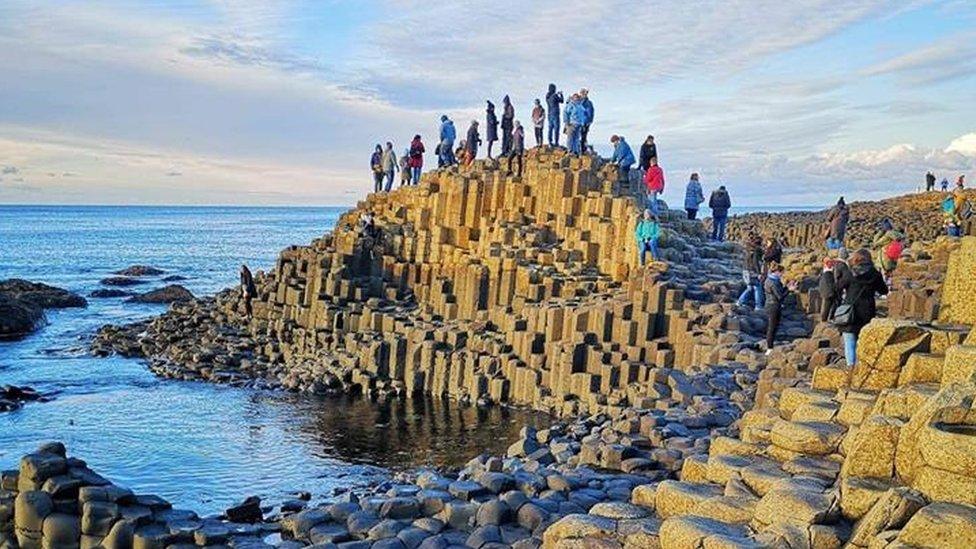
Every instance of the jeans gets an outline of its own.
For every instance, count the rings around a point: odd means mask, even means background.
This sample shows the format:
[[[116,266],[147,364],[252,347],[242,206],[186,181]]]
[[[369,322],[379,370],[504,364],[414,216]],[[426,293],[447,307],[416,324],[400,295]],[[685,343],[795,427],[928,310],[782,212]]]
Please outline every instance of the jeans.
[[[738,305],[743,306],[747,305],[750,296],[755,300],[755,309],[761,309],[764,305],[764,291],[762,286],[757,279],[749,283],[740,295],[737,301]]]
[[[440,153],[440,159],[444,166],[450,166],[456,163],[453,152],[454,142],[451,140],[446,140],[446,139],[441,142]]]
[[[659,252],[657,239],[652,239],[648,240],[644,240],[639,243],[639,255],[640,265],[643,266],[646,264],[646,253],[650,251],[653,260],[658,260],[660,256]]]
[[[957,238],[961,236],[961,228],[957,226],[950,226],[948,227],[947,228],[947,235],[951,237],[957,237]]]
[[[567,145],[570,152],[576,155],[581,155],[581,129],[578,125],[570,124],[567,125],[568,133],[568,143]]]
[[[555,116],[550,115],[548,121],[549,125],[548,138],[549,145],[554,146],[559,146],[559,138],[560,122],[558,114],[557,112]]]
[[[687,215],[687,219],[690,220],[695,220],[697,216],[698,209],[696,209],[686,208]]]
[[[534,129],[535,138],[537,147],[543,145],[543,126],[535,126]]]
[[[725,237],[725,233],[727,224],[727,217],[723,217],[719,218],[713,218],[712,240],[724,241]]]
[[[383,184],[384,172],[380,171],[373,171],[374,181],[374,192],[381,192],[383,189]]]
[[[633,164],[622,165],[618,166],[618,180],[624,182],[629,181],[629,175],[632,165]]]
[[[395,170],[390,170],[385,173],[386,179],[385,189],[386,193],[391,191],[395,175]]]
[[[853,333],[848,333],[846,332],[842,334],[843,339],[845,356],[848,366],[854,366],[856,363],[856,355],[857,335]]]
[[[832,238],[828,238],[826,245],[828,250],[836,250],[840,249],[843,245],[842,241],[838,239]]]
[[[420,179],[421,175],[422,167],[417,166],[410,168],[411,172],[411,184],[415,186],[419,184]]]
[[[658,191],[649,191],[648,200],[648,209],[650,209],[653,214],[658,215],[659,213],[659,209],[658,202],[657,198],[659,193]]]
[[[584,124],[581,129],[581,150],[585,150],[587,145],[587,141],[588,133],[590,128],[590,124]]]

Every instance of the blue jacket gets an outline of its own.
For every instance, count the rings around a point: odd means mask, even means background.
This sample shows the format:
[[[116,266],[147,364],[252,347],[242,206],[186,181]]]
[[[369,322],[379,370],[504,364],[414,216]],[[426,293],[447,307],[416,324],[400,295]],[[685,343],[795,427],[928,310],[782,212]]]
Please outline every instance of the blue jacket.
[[[629,166],[633,165],[635,161],[635,157],[631,148],[627,142],[621,137],[615,146],[611,161],[617,163],[622,166]]]
[[[571,102],[566,105],[564,113],[564,121],[569,124],[580,126],[584,125],[586,122],[586,115],[580,102]]]
[[[580,103],[582,108],[585,116],[585,120],[584,124],[591,124],[593,121],[595,112],[594,107],[592,101],[586,98]]]
[[[699,182],[693,179],[689,181],[686,190],[684,205],[685,209],[690,209],[697,210],[705,199],[703,193],[702,188]]]
[[[440,131],[440,141],[442,142],[447,141],[453,143],[456,138],[456,131],[452,120],[447,120],[442,123]]]

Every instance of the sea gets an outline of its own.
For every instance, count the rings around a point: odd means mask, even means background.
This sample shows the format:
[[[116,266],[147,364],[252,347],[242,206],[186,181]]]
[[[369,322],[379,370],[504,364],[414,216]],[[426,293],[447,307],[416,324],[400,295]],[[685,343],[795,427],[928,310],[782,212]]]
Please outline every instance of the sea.
[[[215,514],[253,494],[273,503],[293,498],[296,492],[307,491],[319,500],[387,478],[394,471],[417,467],[459,467],[484,450],[502,454],[524,425],[545,426],[550,419],[532,412],[499,407],[481,409],[438,399],[372,401],[367,398],[328,398],[156,378],[139,359],[91,357],[87,344],[99,326],[135,321],[163,313],[167,306],[129,303],[122,298],[90,299],[87,309],[48,310],[46,327],[19,341],[0,342],[0,384],[28,385],[53,398],[0,415],[0,469],[17,469],[19,458],[46,441],[59,440],[100,474],[139,493],[155,494],[202,514]],[[344,208],[49,206],[0,206],[0,279],[19,278],[55,285],[85,296],[102,287],[99,281],[132,264],[151,265],[166,273],[132,289],[140,292],[164,285],[163,276],[183,277],[178,283],[200,297],[236,284],[242,262],[255,271],[273,269],[279,251],[293,244],[305,244],[331,230]]]

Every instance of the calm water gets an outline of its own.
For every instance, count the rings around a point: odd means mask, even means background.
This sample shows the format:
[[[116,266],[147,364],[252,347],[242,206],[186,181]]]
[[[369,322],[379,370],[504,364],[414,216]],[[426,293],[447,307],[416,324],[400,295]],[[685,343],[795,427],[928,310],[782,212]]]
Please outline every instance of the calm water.
[[[122,299],[89,299],[89,308],[48,311],[49,325],[21,342],[0,342],[0,382],[31,386],[56,396],[52,402],[28,404],[19,411],[0,415],[0,468],[15,468],[18,458],[44,441],[55,439],[65,441],[71,453],[87,460],[98,472],[137,491],[162,495],[177,504],[203,512],[216,512],[252,493],[276,501],[302,489],[326,497],[332,490],[360,485],[391,469],[427,464],[458,466],[485,449],[501,452],[525,424],[545,421],[528,413],[499,409],[483,410],[430,401],[376,403],[360,399],[318,399],[283,393],[157,379],[137,360],[118,358],[97,359],[86,355],[87,340],[100,325],[138,320],[164,311],[164,306],[125,304]],[[0,206],[0,279],[16,277],[58,285],[86,296],[111,272],[133,264],[148,264],[188,279],[180,282],[197,295],[209,294],[236,283],[237,267],[244,261],[254,270],[272,268],[278,251],[292,243],[306,243],[334,225],[342,208],[14,207]],[[135,289],[142,291],[164,284],[156,279]]]

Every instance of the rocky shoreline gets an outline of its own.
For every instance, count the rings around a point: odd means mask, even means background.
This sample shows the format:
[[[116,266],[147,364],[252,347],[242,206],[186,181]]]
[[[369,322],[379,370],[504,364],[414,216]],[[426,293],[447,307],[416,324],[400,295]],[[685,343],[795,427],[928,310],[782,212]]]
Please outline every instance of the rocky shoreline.
[[[219,517],[203,518],[111,485],[53,443],[22,459],[19,471],[4,472],[0,503],[0,547],[163,547],[202,546],[374,549],[517,548],[883,548],[976,546],[976,329],[976,238],[919,240],[896,272],[898,289],[883,307],[892,318],[878,319],[863,330],[856,366],[844,363],[838,330],[809,319],[821,306],[812,281],[819,251],[791,250],[786,262],[801,291],[789,305],[778,345],[767,355],[759,344],[766,317],[731,304],[741,285],[736,245],[709,243],[701,226],[668,212],[662,249],[668,264],[637,265],[632,233],[641,198],[634,182],[616,182],[616,171],[594,156],[576,159],[543,147],[530,152],[524,179],[503,177],[491,161],[426,174],[419,186],[371,197],[340,220],[335,232],[312,243],[283,250],[273,273],[258,273],[253,317],[244,316],[239,290],[175,304],[162,316],[132,326],[105,326],[92,343],[92,352],[145,358],[154,372],[165,377],[317,393],[426,394],[482,404],[500,402],[542,409],[558,417],[548,429],[525,429],[503,456],[477,455],[460,471],[413,470],[314,507],[299,501],[271,510],[252,498]],[[373,212],[386,236],[381,247],[366,247],[356,228],[360,212]]]
[[[88,306],[85,299],[65,290],[44,284],[17,279],[0,280],[0,340],[21,338],[34,331],[45,322],[44,309],[50,309],[80,307]]]

